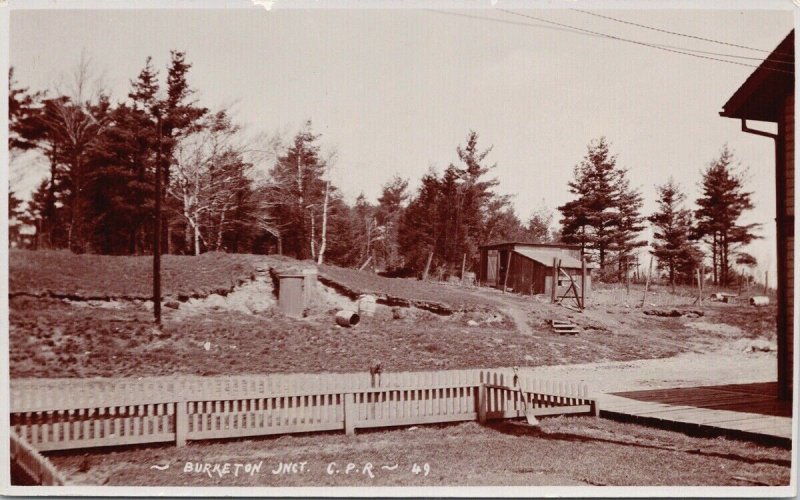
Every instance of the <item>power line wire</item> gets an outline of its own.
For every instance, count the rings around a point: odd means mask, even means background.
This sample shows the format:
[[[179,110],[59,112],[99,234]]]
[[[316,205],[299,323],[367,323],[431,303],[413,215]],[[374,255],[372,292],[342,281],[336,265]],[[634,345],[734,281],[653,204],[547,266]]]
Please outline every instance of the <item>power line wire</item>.
[[[590,11],[575,8],[571,8],[570,10],[597,17],[650,30],[667,34],[684,37],[706,42],[729,46],[737,48],[760,52],[769,53],[772,51],[763,49],[746,46],[722,41],[673,31],[646,25],[609,16]],[[785,56],[790,54],[781,54]]]
[[[448,15],[484,21],[488,21],[518,26],[542,28],[555,30],[599,38],[609,38],[610,35],[597,34],[585,32],[577,29],[541,24],[535,24],[517,21],[472,15],[457,12],[432,9],[423,9],[431,12]],[[667,48],[696,53],[725,57],[758,61],[762,61],[764,57],[757,57],[715,52],[663,44],[651,43],[655,47]],[[792,62],[780,62],[784,64],[795,64]]]
[[[764,61],[765,57],[760,57],[746,56],[734,54],[714,52],[675,46],[664,44],[653,43],[652,45],[656,47],[662,47],[682,50],[695,53],[713,55],[724,57],[757,61]],[[793,66],[794,62],[770,59],[769,63],[781,64],[789,66]]]
[[[678,50],[651,43],[634,40],[576,27],[574,26],[530,15],[520,13],[505,9],[499,8],[498,10],[510,14],[535,20],[546,23],[579,31],[606,38],[630,43],[653,48],[664,51],[710,60],[747,67],[756,68],[760,66],[698,54],[682,50]],[[768,70],[794,75],[794,71],[786,71],[782,69],[767,67],[764,68]]]
[[[422,9],[431,12],[447,15],[485,21],[490,21],[505,24],[520,26],[534,27],[567,32],[592,36],[597,36],[595,35],[590,35],[571,28],[558,27],[544,24],[535,24],[505,19],[501,19],[467,14],[461,12],[457,12],[445,10],[431,9]]]

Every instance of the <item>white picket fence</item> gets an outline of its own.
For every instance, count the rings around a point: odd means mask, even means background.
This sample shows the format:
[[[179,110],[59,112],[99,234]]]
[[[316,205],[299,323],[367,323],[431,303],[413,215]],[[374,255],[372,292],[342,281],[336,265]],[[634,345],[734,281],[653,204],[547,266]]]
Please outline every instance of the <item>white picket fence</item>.
[[[58,486],[66,484],[64,477],[58,471],[48,459],[39,453],[39,451],[29,444],[12,429],[10,436],[10,463],[18,468],[31,479],[34,484],[45,486]]]
[[[187,441],[306,432],[343,430],[349,434],[360,428],[401,426],[434,423],[522,417],[527,409],[538,415],[579,414],[597,414],[597,406],[583,384],[539,381],[523,375],[515,386],[512,370],[457,370],[453,371],[388,373],[372,376],[368,373],[342,374],[307,374],[213,377],[159,377],[139,379],[37,380],[11,382],[11,424],[14,432],[41,451],[174,441],[179,447]]]

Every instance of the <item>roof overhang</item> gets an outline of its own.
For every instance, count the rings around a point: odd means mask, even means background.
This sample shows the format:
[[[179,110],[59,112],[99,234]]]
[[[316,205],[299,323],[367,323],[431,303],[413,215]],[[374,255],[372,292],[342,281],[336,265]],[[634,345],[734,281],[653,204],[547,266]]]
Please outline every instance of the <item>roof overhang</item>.
[[[794,92],[794,29],[784,39],[747,79],[741,86],[730,98],[720,112],[720,116],[745,120],[777,122],[781,115],[784,96]]]
[[[580,245],[575,245],[556,243],[537,243],[514,241],[509,241],[505,242],[501,242],[484,245],[480,245],[478,249],[491,249],[512,246],[523,246],[541,248],[554,248],[570,250],[579,250],[581,249]]]
[[[529,248],[516,248],[513,252],[521,256],[538,263],[546,267],[554,267],[554,260],[561,261],[561,268],[576,269],[582,269],[582,264],[580,260],[552,249],[538,248]],[[593,269],[599,267],[592,263],[585,263],[586,269]]]

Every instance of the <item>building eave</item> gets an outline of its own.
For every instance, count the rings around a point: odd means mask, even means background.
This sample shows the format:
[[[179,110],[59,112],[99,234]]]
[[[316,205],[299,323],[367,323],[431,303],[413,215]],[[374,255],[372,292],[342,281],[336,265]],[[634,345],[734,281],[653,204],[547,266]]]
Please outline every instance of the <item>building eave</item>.
[[[782,104],[778,97],[794,91],[794,66],[786,63],[794,60],[794,30],[792,30],[726,102],[719,114],[724,117],[749,120],[776,122],[780,116]]]

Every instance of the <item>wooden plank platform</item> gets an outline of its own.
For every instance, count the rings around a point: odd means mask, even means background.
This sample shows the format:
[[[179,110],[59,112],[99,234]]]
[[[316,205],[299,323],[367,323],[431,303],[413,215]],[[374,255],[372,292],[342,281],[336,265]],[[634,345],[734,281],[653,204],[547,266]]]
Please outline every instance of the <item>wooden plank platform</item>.
[[[601,416],[620,420],[633,421],[653,426],[681,431],[697,435],[723,435],[740,439],[748,439],[767,444],[791,447],[792,431],[792,402],[777,399],[777,382],[742,384],[620,392],[603,395],[599,400]]]

